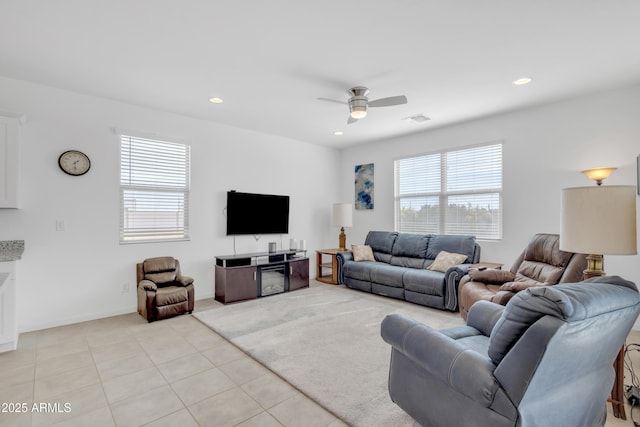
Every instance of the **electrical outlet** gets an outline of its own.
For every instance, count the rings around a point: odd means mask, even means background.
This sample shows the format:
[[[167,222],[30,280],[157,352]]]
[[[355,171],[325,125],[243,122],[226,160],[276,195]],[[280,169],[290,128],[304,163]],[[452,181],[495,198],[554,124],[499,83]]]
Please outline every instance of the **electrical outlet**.
[[[66,227],[65,220],[63,219],[57,219],[56,222],[56,231],[63,232],[64,232]]]
[[[130,289],[130,286],[128,282],[127,282],[122,285],[122,293],[129,293]]]
[[[640,390],[635,386],[626,386],[625,395],[628,401],[631,406],[639,406],[640,404]]]

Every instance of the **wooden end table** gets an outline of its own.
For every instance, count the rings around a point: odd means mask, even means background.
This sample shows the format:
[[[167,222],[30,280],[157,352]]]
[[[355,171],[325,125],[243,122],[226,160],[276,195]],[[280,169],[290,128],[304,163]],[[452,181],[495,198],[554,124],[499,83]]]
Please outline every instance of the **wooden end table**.
[[[338,270],[336,254],[342,250],[338,249],[322,249],[316,251],[316,280],[324,283],[338,285]],[[324,259],[327,257],[331,258],[328,260]],[[329,269],[329,273],[325,271]]]

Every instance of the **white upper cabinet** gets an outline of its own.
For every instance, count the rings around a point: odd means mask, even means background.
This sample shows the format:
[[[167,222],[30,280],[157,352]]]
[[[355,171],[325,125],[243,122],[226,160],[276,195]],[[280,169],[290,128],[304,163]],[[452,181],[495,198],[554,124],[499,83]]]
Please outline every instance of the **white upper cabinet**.
[[[19,127],[22,120],[18,117],[11,117],[0,115],[0,208],[19,208],[18,190],[19,182]]]

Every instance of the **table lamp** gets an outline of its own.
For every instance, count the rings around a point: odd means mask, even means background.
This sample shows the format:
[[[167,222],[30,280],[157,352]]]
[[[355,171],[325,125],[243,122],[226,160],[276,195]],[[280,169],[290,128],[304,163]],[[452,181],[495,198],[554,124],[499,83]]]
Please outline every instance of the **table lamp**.
[[[353,205],[349,203],[334,203],[332,211],[332,225],[336,227],[340,227],[339,244],[339,249],[342,251],[346,251],[346,235],[344,231],[344,227],[352,227],[353,217]]]
[[[634,186],[602,186],[601,182],[606,176],[596,174],[598,186],[588,187],[567,188],[562,190],[562,213],[560,237],[560,250],[571,252],[589,254],[587,258],[587,268],[584,272],[584,279],[592,277],[605,275],[603,268],[603,255],[630,255],[637,254],[636,228],[636,203],[635,196],[636,190]],[[611,173],[615,168],[600,168]],[[594,169],[582,172],[593,174]]]

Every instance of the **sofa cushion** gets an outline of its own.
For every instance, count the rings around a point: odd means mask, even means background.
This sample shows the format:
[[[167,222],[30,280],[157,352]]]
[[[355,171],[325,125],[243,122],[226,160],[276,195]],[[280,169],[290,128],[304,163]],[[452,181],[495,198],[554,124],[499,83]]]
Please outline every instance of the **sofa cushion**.
[[[175,281],[176,277],[176,263],[174,257],[158,257],[145,260],[143,263],[143,270],[145,274],[145,279],[150,280],[157,284],[168,283]]]
[[[371,246],[376,261],[389,263],[391,259],[391,254],[392,248],[398,233],[394,232],[374,231],[370,231],[367,236],[364,244]]]
[[[410,268],[421,269],[425,268],[425,264],[427,260],[420,258],[415,258],[403,256],[391,256],[388,263],[395,266],[404,267]]]
[[[475,237],[466,235],[431,235],[429,241],[427,256],[428,259],[435,259],[442,250],[452,253],[462,254],[468,256],[464,263],[468,263],[472,262],[475,249]]]
[[[370,269],[370,276],[372,283],[384,284],[386,286],[402,288],[403,286],[403,276],[409,269],[382,263],[370,264],[372,263],[367,263]]]
[[[163,288],[159,288],[156,293],[156,305],[161,306],[170,305],[185,302],[187,301],[187,290],[183,287],[168,286]]]
[[[428,269],[433,271],[446,272],[449,268],[462,263],[467,259],[467,256],[463,254],[452,253],[445,251],[441,251],[436,257],[433,263],[428,266]]]
[[[388,254],[391,254],[394,243],[398,235],[397,232],[370,231],[367,236],[364,244],[370,246],[374,252],[380,252]]]
[[[516,276],[515,281],[530,282],[534,281],[540,284],[557,284],[564,271],[564,268],[551,265],[541,262],[524,260],[519,266],[516,272]]]
[[[429,243],[430,235],[424,235],[404,233],[400,233],[396,238],[391,252],[393,256],[397,257],[426,258],[427,254],[427,248]]]
[[[370,271],[371,273],[371,266],[376,264],[374,262],[368,261],[357,262],[353,261],[348,261],[344,263],[343,269],[345,277],[351,278],[363,281],[370,282],[371,278]]]
[[[361,261],[375,261],[374,255],[371,247],[367,245],[352,245],[352,249],[354,261],[358,262]]]
[[[439,272],[422,269],[408,269],[403,276],[403,283],[406,290],[408,290],[424,294],[443,296],[445,292],[445,279],[443,274]]]
[[[561,251],[559,248],[559,235],[555,234],[551,234],[539,233],[534,236],[527,245],[524,252],[524,260],[542,263],[558,267],[565,267],[568,263],[573,254],[574,253]],[[535,276],[527,276],[531,278]]]

